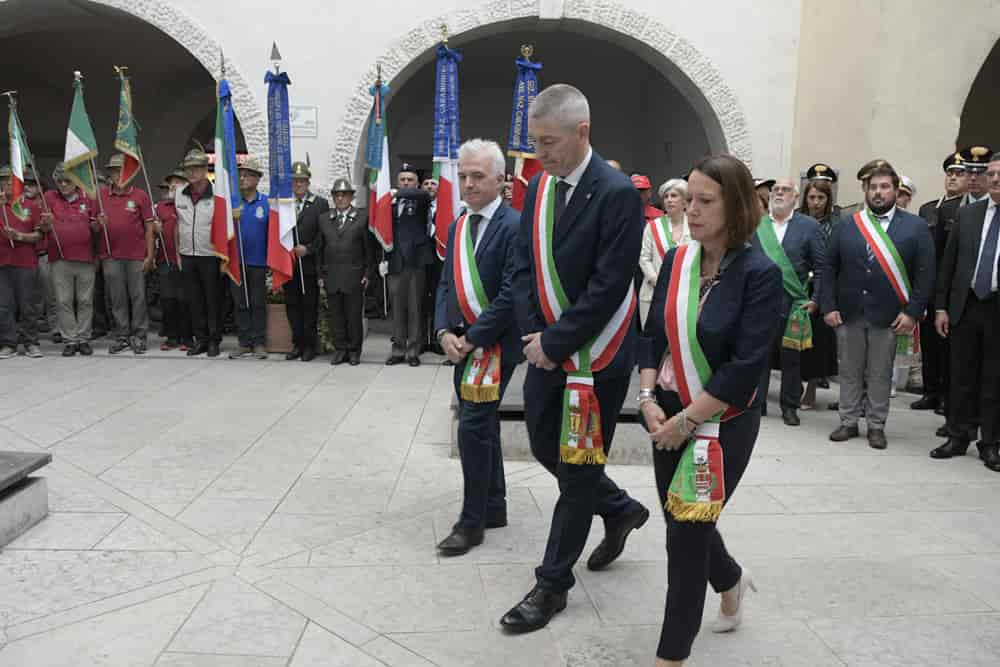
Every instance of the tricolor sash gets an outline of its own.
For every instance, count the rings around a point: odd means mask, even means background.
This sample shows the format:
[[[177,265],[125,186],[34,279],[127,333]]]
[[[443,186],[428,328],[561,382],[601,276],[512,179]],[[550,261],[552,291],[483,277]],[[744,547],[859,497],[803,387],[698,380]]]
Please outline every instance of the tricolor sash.
[[[561,366],[568,375],[564,398],[560,453],[562,462],[572,464],[606,464],[606,459],[602,434],[599,405],[594,388],[593,373],[604,369],[615,356],[620,348],[633,318],[637,302],[634,286],[630,284],[628,291],[618,308],[599,334],[567,359]],[[564,291],[557,271],[553,250],[554,216],[557,178],[543,171],[538,184],[533,215],[533,244],[537,295],[545,322],[550,326],[558,321],[564,311],[572,305]]]
[[[893,242],[884,229],[872,217],[870,211],[865,209],[854,214],[853,220],[866,241],[878,263],[887,277],[900,303],[901,309],[908,305],[911,286],[906,268]],[[919,327],[915,327],[913,334],[897,336],[897,355],[916,355],[919,351]]]
[[[808,292],[802,283],[775,232],[770,215],[764,215],[761,219],[756,232],[758,238],[765,253],[781,270],[784,289],[791,298],[792,303],[782,341],[782,347],[794,350],[805,350],[813,348],[811,320],[806,305],[809,301]]]
[[[650,225],[652,235],[661,261],[665,258],[667,251],[676,245],[673,241],[669,216],[665,215],[658,218],[649,220],[648,224]]]
[[[481,281],[475,257],[475,240],[467,223],[467,214],[463,214],[456,222],[453,243],[453,278],[458,304],[465,320],[471,326],[489,305],[489,300]],[[498,342],[486,348],[477,348],[466,359],[460,386],[460,395],[462,399],[477,403],[499,402],[501,378],[501,347]]]
[[[671,361],[677,383],[677,389],[681,404],[687,408],[702,391],[713,373],[697,338],[697,325],[700,296],[701,245],[693,241],[678,248],[673,259],[664,316]],[[716,521],[721,513],[725,499],[722,449],[719,440],[720,421],[739,413],[731,409],[724,414],[716,415],[699,426],[686,446],[668,489],[666,508],[677,521]]]

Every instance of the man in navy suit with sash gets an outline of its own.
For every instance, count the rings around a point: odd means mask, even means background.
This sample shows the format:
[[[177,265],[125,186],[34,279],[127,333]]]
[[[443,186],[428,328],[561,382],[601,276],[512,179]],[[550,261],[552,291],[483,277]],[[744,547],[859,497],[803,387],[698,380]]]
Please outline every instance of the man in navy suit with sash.
[[[450,227],[441,280],[437,286],[434,324],[437,340],[455,366],[454,379],[459,408],[458,444],[464,479],[464,494],[462,512],[450,535],[438,544],[439,553],[446,556],[461,555],[483,542],[485,529],[504,527],[507,523],[504,471],[501,448],[498,408],[515,367],[523,359],[519,331],[515,323],[511,279],[521,215],[503,203],[501,195],[504,183],[505,159],[497,143],[474,138],[459,147],[458,178],[463,200],[468,207]]]
[[[559,83],[541,92],[529,106],[528,131],[544,172],[532,179],[526,194],[513,278],[515,310],[530,365],[524,385],[525,418],[534,457],[557,478],[560,491],[542,564],[535,570],[536,586],[499,621],[507,632],[529,632],[545,626],[566,604],[568,590],[575,584],[572,568],[583,551],[595,513],[604,520],[605,537],[587,561],[589,570],[602,570],[622,553],[628,533],[646,522],[650,512],[607,477],[603,468],[636,359],[637,327],[633,277],[640,250],[644,222],[640,197],[630,181],[590,148],[590,107],[582,92],[571,86]]]
[[[769,214],[762,219],[752,243],[759,248],[782,270],[784,287],[782,310],[783,321],[775,340],[773,357],[777,359],[782,373],[780,399],[782,418],[787,426],[800,426],[800,420],[797,413],[802,395],[801,351],[812,347],[811,323],[809,316],[819,308],[813,294],[819,294],[823,259],[823,238],[817,220],[794,210],[798,192],[793,181],[788,178],[781,178],[771,187]],[[772,363],[767,365],[761,387],[765,406]],[[810,291],[810,275],[813,281]]]
[[[867,163],[858,174],[865,192],[866,205],[864,209],[844,218],[836,228],[828,244],[822,284],[821,304],[826,323],[835,329],[838,342],[840,381],[840,427],[830,434],[831,441],[840,442],[859,436],[858,421],[864,409],[869,446],[883,450],[887,445],[883,428],[888,414],[892,372],[898,337],[911,336],[918,322],[923,316],[934,285],[935,259],[933,243],[925,221],[895,206],[900,177],[885,160]]]

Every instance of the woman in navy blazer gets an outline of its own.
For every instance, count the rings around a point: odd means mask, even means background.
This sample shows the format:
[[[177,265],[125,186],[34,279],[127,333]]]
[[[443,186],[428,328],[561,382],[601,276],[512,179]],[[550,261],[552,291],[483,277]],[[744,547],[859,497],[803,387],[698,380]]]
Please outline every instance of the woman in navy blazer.
[[[659,275],[639,351],[641,377],[640,410],[654,445],[654,469],[662,507],[666,505],[667,491],[683,451],[697,425],[726,409],[740,414],[723,422],[718,435],[722,449],[726,501],[731,497],[749,461],[760,425],[758,386],[781,315],[783,294],[781,270],[749,242],[760,218],[759,203],[755,195],[751,174],[743,163],[729,155],[707,157],[694,168],[689,179],[690,202],[688,216],[692,239],[701,245],[701,301],[695,335],[713,372],[702,393],[683,409],[673,377],[660,371],[669,354],[665,323],[667,293],[676,249],[668,252]],[[735,630],[742,618],[742,596],[753,582],[728,553],[713,521],[677,521],[665,510],[667,526],[668,582],[665,615],[657,653],[657,667],[683,664],[700,627],[707,582],[723,597],[714,632]]]

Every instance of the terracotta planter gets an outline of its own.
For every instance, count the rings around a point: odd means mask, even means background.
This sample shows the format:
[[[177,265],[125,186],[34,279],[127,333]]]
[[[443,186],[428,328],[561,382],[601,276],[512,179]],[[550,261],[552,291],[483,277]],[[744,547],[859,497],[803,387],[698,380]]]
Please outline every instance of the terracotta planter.
[[[266,348],[269,353],[286,353],[291,351],[293,347],[292,332],[284,304],[267,304],[266,333]]]

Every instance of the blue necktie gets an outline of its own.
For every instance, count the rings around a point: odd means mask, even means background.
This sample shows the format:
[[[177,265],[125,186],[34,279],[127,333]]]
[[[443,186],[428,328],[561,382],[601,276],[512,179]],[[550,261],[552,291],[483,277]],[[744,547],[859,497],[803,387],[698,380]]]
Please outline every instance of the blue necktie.
[[[998,243],[1000,236],[1000,222],[996,210],[984,240],[980,255],[973,290],[977,297],[982,300],[989,298],[992,292],[992,281],[996,259]]]
[[[873,264],[875,260],[875,256],[872,247],[868,244],[866,244],[867,256],[867,261],[869,265]],[[881,216],[876,216],[876,224],[881,226],[883,222],[888,220],[888,216],[884,215],[879,215]]]

